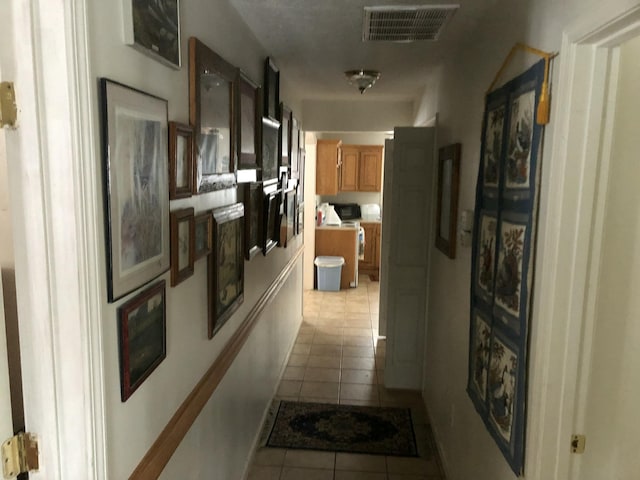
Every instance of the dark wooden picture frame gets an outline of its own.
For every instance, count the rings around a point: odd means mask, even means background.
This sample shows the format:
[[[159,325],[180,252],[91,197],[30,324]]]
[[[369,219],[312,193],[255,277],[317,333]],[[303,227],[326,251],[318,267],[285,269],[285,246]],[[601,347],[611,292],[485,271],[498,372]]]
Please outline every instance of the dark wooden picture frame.
[[[191,196],[193,191],[194,175],[194,132],[192,127],[188,125],[176,122],[169,122],[169,199],[187,198]]]
[[[283,202],[283,214],[280,227],[280,245],[285,248],[286,248],[295,235],[295,227],[297,212],[297,203],[296,201],[297,197],[295,188],[291,188],[283,192],[284,197]]]
[[[279,109],[279,119],[280,123],[278,147],[279,165],[282,166],[290,166],[291,138],[291,125],[292,111],[283,103],[281,103]]]
[[[264,192],[263,239],[263,253],[265,256],[278,245],[280,231],[281,215],[282,191],[276,184],[265,187]]]
[[[298,200],[298,204],[304,203],[305,166],[306,158],[306,150],[302,148],[299,151],[298,165],[298,169],[297,173],[298,177],[298,186],[297,190]]]
[[[262,181],[267,182],[271,180],[278,180],[279,171],[278,144],[280,123],[265,117],[262,118],[261,141],[261,159]]]
[[[135,290],[168,270],[170,266],[169,205],[168,178],[168,136],[167,101],[102,77],[100,83],[105,219],[108,301],[111,302]],[[135,179],[144,176],[144,185]]]
[[[304,203],[298,203],[298,210],[296,222],[296,235],[301,235],[304,231]]]
[[[268,57],[265,61],[264,82],[264,97],[263,116],[268,117],[275,121],[278,117],[278,109],[280,102],[279,90],[280,78],[280,73],[272,58]]]
[[[261,96],[259,87],[243,72],[239,70],[238,77],[238,82],[236,106],[237,115],[236,116],[236,135],[237,139],[236,144],[236,150],[238,153],[238,169],[259,169],[258,161],[259,145],[260,138],[259,134],[260,108],[259,104]]]
[[[264,215],[263,202],[264,198],[262,181],[244,184],[245,229],[245,243],[244,250],[246,259],[250,260],[258,253],[262,250],[263,240],[263,213]]]
[[[195,248],[195,224],[194,209],[190,207],[171,212],[170,218],[171,232],[171,285],[172,287],[177,285],[193,274],[194,270]]]
[[[232,205],[212,210],[214,222],[214,248],[208,259],[209,320],[208,325],[208,335],[211,339],[244,301],[244,208],[242,202]]]
[[[118,328],[120,369],[121,401],[125,402],[166,357],[166,292],[165,281],[162,280],[142,292],[118,308]]]
[[[195,154],[196,162],[194,188],[194,193],[203,193],[233,187],[236,182],[235,172],[236,166],[235,109],[235,90],[237,86],[237,69],[195,37],[190,37],[189,42],[189,120],[195,131]]]
[[[436,247],[451,259],[455,258],[456,252],[457,218],[458,206],[461,144],[457,143],[439,148],[438,163],[438,181],[436,227]]]
[[[291,137],[290,156],[291,178],[298,179],[298,173],[299,169],[298,164],[299,160],[300,140],[300,123],[296,117],[292,113],[291,120]]]
[[[213,218],[211,212],[207,211],[199,214],[195,216],[194,250],[194,260],[198,260],[203,257],[211,253],[213,244]]]

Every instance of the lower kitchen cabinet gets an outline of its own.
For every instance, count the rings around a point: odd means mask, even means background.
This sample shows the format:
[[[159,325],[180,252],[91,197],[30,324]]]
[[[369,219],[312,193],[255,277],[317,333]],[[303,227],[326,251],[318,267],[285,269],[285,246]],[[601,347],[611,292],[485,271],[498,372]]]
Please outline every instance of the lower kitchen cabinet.
[[[365,237],[364,258],[359,261],[359,273],[370,275],[372,280],[379,281],[380,252],[381,224],[376,222],[360,222],[365,232]]]

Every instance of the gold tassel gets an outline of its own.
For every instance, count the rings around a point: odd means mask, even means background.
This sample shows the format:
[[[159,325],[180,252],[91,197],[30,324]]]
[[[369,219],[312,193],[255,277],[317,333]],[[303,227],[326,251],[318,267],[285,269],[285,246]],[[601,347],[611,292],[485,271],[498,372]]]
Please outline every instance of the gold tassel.
[[[545,125],[549,123],[550,119],[550,100],[548,90],[548,82],[544,81],[542,85],[537,112],[536,120],[539,125]]]
[[[541,57],[545,59],[545,67],[543,80],[536,117],[536,123],[540,125],[545,125],[549,123],[550,119],[550,105],[549,82],[549,68],[550,60],[555,57],[558,53],[548,53],[525,44],[520,43],[516,43],[509,53],[495,77],[488,90],[487,94],[491,92],[498,81],[501,75],[517,50],[520,49]]]

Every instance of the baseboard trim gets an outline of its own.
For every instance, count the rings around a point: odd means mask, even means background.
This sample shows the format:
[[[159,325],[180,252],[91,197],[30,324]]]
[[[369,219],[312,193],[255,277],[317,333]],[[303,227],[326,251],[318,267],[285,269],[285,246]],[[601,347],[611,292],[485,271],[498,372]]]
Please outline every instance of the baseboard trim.
[[[158,478],[168,463],[171,457],[178,447],[230,367],[266,308],[273,301],[294,268],[304,249],[300,247],[249,312],[239,327],[230,339],[220,354],[192,391],[183,402],[130,476],[129,480],[145,480]]]

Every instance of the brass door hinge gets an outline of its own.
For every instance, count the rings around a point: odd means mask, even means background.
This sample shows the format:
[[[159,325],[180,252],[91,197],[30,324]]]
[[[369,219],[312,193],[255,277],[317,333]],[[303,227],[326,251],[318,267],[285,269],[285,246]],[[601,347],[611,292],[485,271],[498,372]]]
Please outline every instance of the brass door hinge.
[[[0,128],[3,128],[4,126],[15,127],[17,120],[17,109],[14,86],[12,82],[0,82]]]
[[[38,470],[39,466],[38,451],[38,445],[36,436],[30,433],[20,433],[5,441],[1,447],[1,458],[3,466],[3,474],[5,479],[15,478],[18,474]]]
[[[579,435],[573,434],[571,440],[571,452],[573,453],[580,454],[584,453],[586,444],[586,435]]]

